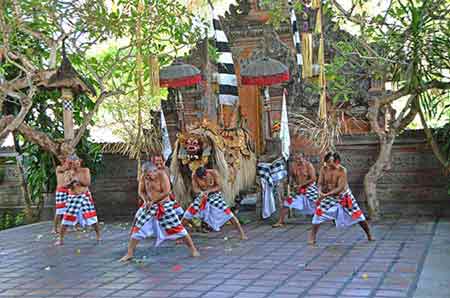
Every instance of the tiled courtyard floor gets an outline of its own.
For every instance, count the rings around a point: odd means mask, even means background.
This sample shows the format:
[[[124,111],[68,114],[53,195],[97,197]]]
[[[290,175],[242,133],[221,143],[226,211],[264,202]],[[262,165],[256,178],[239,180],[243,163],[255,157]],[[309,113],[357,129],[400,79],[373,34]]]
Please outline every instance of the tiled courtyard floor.
[[[211,234],[207,237],[195,234],[194,239],[202,255],[198,260],[190,258],[187,249],[172,242],[165,243],[158,249],[152,248],[152,242],[146,241],[138,247],[136,261],[125,265],[116,262],[125,252],[129,226],[124,224],[103,224],[103,243],[96,245],[92,233],[72,232],[67,237],[65,247],[53,247],[54,236],[49,234],[51,223],[43,223],[0,232],[0,297],[179,297],[183,298],[196,297],[222,298],[227,297],[282,297],[286,298],[303,297],[319,298],[342,297],[379,297],[450,298],[450,219],[414,218],[408,219],[388,219],[372,225],[377,242],[368,243],[358,225],[349,229],[339,230],[330,225],[323,226],[319,233],[317,247],[310,247],[305,243],[310,225],[295,219],[284,229],[274,229],[268,224],[252,224],[244,226],[250,239],[244,242],[237,241],[235,232],[227,226],[224,232]]]

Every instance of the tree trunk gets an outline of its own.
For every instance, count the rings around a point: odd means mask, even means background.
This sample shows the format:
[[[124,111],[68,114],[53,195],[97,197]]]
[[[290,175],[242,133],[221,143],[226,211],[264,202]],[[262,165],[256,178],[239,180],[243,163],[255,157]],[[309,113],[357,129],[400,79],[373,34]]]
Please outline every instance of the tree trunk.
[[[383,176],[384,172],[390,168],[391,162],[392,146],[395,139],[395,134],[389,133],[390,134],[379,135],[379,140],[380,148],[378,156],[376,162],[372,165],[367,173],[364,178],[364,191],[367,202],[369,209],[369,216],[372,220],[376,220],[379,218],[380,214],[379,200],[377,196],[377,183],[379,179]]]
[[[395,134],[396,130],[393,128],[388,132],[386,132],[386,127],[380,126],[379,115],[381,107],[380,105],[380,101],[376,99],[369,100],[369,106],[367,116],[370,122],[372,129],[378,136],[380,146],[378,156],[376,161],[370,168],[367,174],[365,175],[363,184],[364,188],[364,193],[368,206],[369,217],[373,220],[379,219],[380,213],[379,201],[377,195],[377,183],[386,170],[390,168],[391,154],[392,145],[395,139]]]
[[[13,137],[15,149],[18,155],[16,158],[16,160],[19,171],[20,186],[25,203],[25,223],[33,223],[35,220],[32,204],[29,193],[28,188],[25,177],[25,171],[23,163],[23,158],[22,151],[18,142],[17,137],[17,133],[13,131]]]

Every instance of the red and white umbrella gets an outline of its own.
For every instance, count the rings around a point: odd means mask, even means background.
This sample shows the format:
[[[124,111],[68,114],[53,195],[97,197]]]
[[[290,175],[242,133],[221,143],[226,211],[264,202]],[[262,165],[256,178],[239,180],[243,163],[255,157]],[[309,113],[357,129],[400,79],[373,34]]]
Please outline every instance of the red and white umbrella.
[[[176,103],[180,129],[185,130],[184,111],[184,106],[181,92],[179,88],[191,86],[195,85],[201,82],[202,79],[200,70],[193,65],[187,64],[180,62],[176,62],[171,65],[160,70],[160,85],[163,87],[173,88],[176,89],[177,99]]]
[[[197,84],[202,81],[200,70],[192,65],[178,62],[160,70],[160,85],[164,87],[174,88],[178,88],[190,86]]]

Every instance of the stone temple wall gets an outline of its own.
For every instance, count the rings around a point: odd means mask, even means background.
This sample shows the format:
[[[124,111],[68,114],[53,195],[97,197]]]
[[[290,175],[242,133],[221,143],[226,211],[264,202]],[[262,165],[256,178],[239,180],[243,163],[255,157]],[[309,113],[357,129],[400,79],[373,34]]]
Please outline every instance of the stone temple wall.
[[[382,214],[427,215],[450,216],[449,196],[448,191],[450,184],[450,177],[445,173],[426,142],[422,131],[408,131],[396,141],[392,153],[392,168],[380,180],[377,187],[377,194],[379,199]],[[363,180],[365,174],[376,159],[378,148],[376,136],[349,136],[343,138],[343,144],[337,147],[343,158],[343,164],[348,168],[350,185],[356,197],[362,202],[363,196]]]
[[[419,215],[445,215],[450,216],[450,208],[448,190],[450,178],[446,176],[425,141],[425,137],[421,131],[409,131],[397,139],[393,147],[392,168],[381,180],[378,185],[378,194],[383,215],[398,214],[418,216]],[[125,157],[107,154],[104,157],[104,166],[93,182],[92,190],[100,219],[104,220],[121,218],[131,220],[134,212],[137,207],[137,195],[136,164]],[[363,177],[376,157],[378,145],[376,137],[357,135],[344,137],[342,144],[337,147],[343,158],[342,164],[348,168],[350,186],[363,207],[365,207],[365,202],[363,196]],[[0,184],[0,212],[13,209],[21,209],[24,205],[19,186],[18,171],[14,165],[8,165],[5,178]],[[51,218],[54,201],[53,196],[49,196],[43,218]],[[320,157],[310,155],[312,162],[319,168]]]

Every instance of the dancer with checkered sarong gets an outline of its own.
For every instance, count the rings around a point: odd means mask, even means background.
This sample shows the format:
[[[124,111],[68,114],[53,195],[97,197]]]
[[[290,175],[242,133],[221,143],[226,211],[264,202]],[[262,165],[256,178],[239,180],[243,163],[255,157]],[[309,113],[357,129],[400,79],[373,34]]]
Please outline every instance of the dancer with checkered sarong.
[[[307,215],[313,215],[316,208],[316,200],[318,196],[318,191],[316,183],[316,172],[312,164],[303,157],[305,156],[301,153],[294,157],[294,162],[292,168],[291,176],[293,179],[293,186],[294,190],[290,196],[283,200],[283,207],[280,212],[280,217],[277,223],[272,226],[276,228],[284,226],[285,222],[285,218],[289,209],[296,209],[301,213]]]
[[[56,171],[57,185],[55,193],[55,205],[54,228],[54,233],[59,233],[60,226],[66,207],[67,200],[69,196],[69,190],[65,184],[65,173],[69,170],[71,166],[71,162],[69,159],[61,160],[61,165],[57,166]]]
[[[163,171],[165,172],[168,177],[170,177],[170,172],[167,166],[165,165],[164,158],[161,154],[154,154],[150,159],[151,162],[156,166],[158,170]],[[169,196],[170,200],[174,201],[174,207],[176,211],[176,213],[180,218],[181,219],[184,214],[184,210],[177,200],[175,195],[172,191]],[[141,197],[140,202],[141,200],[139,207],[143,206],[145,202],[144,202]],[[172,180],[171,182],[171,189],[172,187]]]
[[[119,260],[125,262],[131,260],[134,256],[134,252],[139,242],[144,239],[151,236],[156,236],[156,247],[165,240],[174,240],[182,238],[189,248],[193,257],[198,257],[199,253],[196,248],[190,236],[182,224],[176,212],[176,202],[170,199],[170,195],[171,191],[169,178],[165,171],[160,170],[151,162],[146,162],[142,167],[142,175],[139,181],[139,196],[144,200],[144,204],[138,210],[136,214],[130,237],[127,254]]]
[[[59,240],[54,244],[58,245],[62,245],[64,240],[64,236],[68,226],[74,226],[78,223],[82,226],[94,226],[97,241],[100,241],[100,231],[96,212],[92,196],[88,188],[91,184],[90,169],[81,167],[81,160],[75,154],[68,157],[68,159],[71,163],[70,169],[65,174],[65,187],[69,189],[69,193],[66,204],[66,208],[63,217],[61,228],[59,232]]]
[[[170,173],[169,168],[165,166],[164,157],[160,154],[156,154],[158,155],[154,155],[151,159],[152,163],[154,163],[159,170],[165,171],[165,172],[169,178],[170,177]],[[173,202],[174,200],[174,207],[176,211],[176,213],[181,219],[185,211],[183,209],[177,200],[175,195],[172,191],[169,197]],[[171,189],[172,187],[172,180],[171,182]]]
[[[310,244],[315,244],[317,233],[321,223],[334,220],[337,227],[347,227],[357,223],[362,227],[369,241],[373,240],[370,231],[369,226],[363,213],[349,188],[346,170],[340,163],[340,158],[339,153],[326,153],[324,160],[324,165],[320,171],[319,182],[319,196],[315,213],[312,221],[313,227],[309,241]]]
[[[188,224],[193,218],[197,218],[208,224],[214,231],[219,231],[220,229],[226,222],[231,221],[239,231],[241,240],[246,240],[247,237],[238,220],[232,212],[225,201],[221,192],[221,184],[218,172],[213,169],[205,169],[204,167],[200,167],[193,173],[192,177],[193,191],[197,194],[193,202],[186,211],[183,218],[183,224]]]

